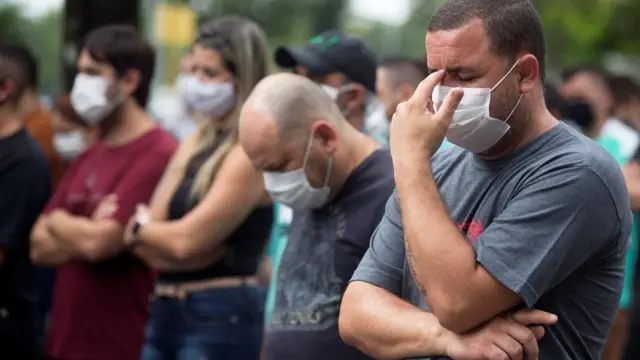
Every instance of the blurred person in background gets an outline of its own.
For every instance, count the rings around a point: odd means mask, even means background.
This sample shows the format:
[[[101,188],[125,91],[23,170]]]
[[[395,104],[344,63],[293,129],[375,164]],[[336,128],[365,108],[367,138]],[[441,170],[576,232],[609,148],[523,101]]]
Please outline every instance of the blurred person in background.
[[[426,50],[432,74],[422,83],[409,101],[400,105],[392,121],[390,144],[397,190],[388,201],[386,213],[345,294],[340,313],[340,331],[346,341],[380,358],[395,358],[512,359],[599,359],[618,305],[623,286],[624,262],[632,222],[627,191],[619,167],[601,147],[557,119],[545,107],[543,90],[546,58],[545,36],[538,13],[530,0],[447,0],[432,17],[426,37]],[[550,311],[543,323],[523,321],[516,315],[521,309]],[[445,135],[457,146],[433,156]]]
[[[54,131],[53,130],[53,120],[51,115],[40,101],[40,95],[38,89],[38,63],[31,51],[26,46],[18,45],[11,45],[10,50],[11,54],[7,54],[19,62],[26,69],[25,76],[27,86],[23,94],[18,107],[19,114],[24,120],[26,128],[29,133],[41,147],[47,157],[52,176],[52,186],[54,190],[63,175],[64,169],[64,163],[55,150],[53,142]]]
[[[337,30],[330,30],[312,38],[305,48],[279,47],[275,53],[275,62],[279,67],[292,70],[299,75],[306,76],[322,86],[335,101],[346,119],[356,128],[370,135],[379,141],[386,144],[389,132],[389,120],[385,113],[385,106],[376,98],[376,74],[377,62],[375,54],[364,41]]]
[[[393,172],[389,151],[378,142],[350,125],[331,97],[313,82],[299,75],[284,73],[268,77],[257,86],[242,111],[239,130],[240,142],[256,169],[264,172],[264,184],[272,199],[278,203],[293,209],[293,220],[290,225],[286,248],[280,260],[275,287],[275,304],[266,332],[264,344],[264,360],[365,359],[369,358],[343,342],[338,333],[338,316],[341,299],[349,279],[368,247],[370,238],[384,211],[384,205],[393,189]]]
[[[72,106],[70,96],[67,95],[56,101],[51,109],[51,113],[53,118],[54,138],[54,147],[56,151],[66,164],[70,163],[84,151],[89,148],[99,140],[99,127],[87,124],[75,111]]]
[[[401,57],[393,57],[382,60],[379,64],[377,69],[376,90],[377,95],[385,108],[385,113],[388,119],[391,120],[398,104],[407,101],[414,92],[418,84],[429,75],[426,63],[426,59],[416,59]],[[441,151],[452,145],[445,140],[440,148]]]
[[[149,300],[154,280],[153,272],[125,249],[123,232],[138,203],[148,202],[177,146],[170,134],[159,128],[144,111],[155,66],[155,53],[151,45],[142,38],[134,27],[114,25],[97,28],[88,35],[77,62],[77,73],[70,96],[74,111],[90,126],[98,127],[102,138],[78,157],[68,170],[31,234],[31,258],[36,264],[57,267],[56,277],[47,343],[47,356],[52,359],[106,359],[139,360],[142,348]]]
[[[552,115],[557,119],[569,125],[575,129],[583,133],[589,131],[593,123],[593,114],[591,110],[591,106],[588,103],[580,101],[567,101],[560,93],[556,87],[546,82],[544,89],[545,104]]]
[[[636,80],[629,76],[617,75],[619,76],[611,76],[609,80],[609,85],[614,101],[614,111],[613,116],[619,119],[628,125],[640,131],[640,85]]]
[[[41,358],[41,347],[38,342],[41,337],[43,319],[40,315],[36,301],[38,294],[38,280],[36,271],[29,259],[29,237],[32,227],[49,198],[51,191],[51,175],[45,155],[42,150],[26,130],[20,107],[26,89],[31,87],[29,67],[17,56],[13,46],[0,43],[0,252],[0,359],[36,360]]]
[[[628,301],[630,307],[628,312],[620,312],[619,319],[611,332],[609,348],[609,357],[603,360],[616,360],[624,358],[630,360],[640,358],[640,347],[635,340],[640,336],[640,296],[638,296],[640,289],[640,264],[638,260],[638,224],[640,224],[640,149],[632,159],[623,169],[631,200],[631,206],[634,213],[634,231],[632,235],[632,242],[627,259],[627,269],[629,273],[625,279],[626,284],[634,293],[629,292],[624,300]],[[640,125],[640,88],[633,78],[625,76],[613,76],[608,79],[615,105],[614,114],[627,124],[638,130]],[[626,344],[624,356],[622,347]]]
[[[273,221],[273,206],[265,191],[261,173],[254,170],[247,156],[238,143],[238,117],[242,106],[254,87],[268,72],[268,48],[265,33],[256,23],[240,17],[230,16],[214,20],[201,26],[192,54],[192,75],[189,80],[187,95],[192,101],[193,109],[209,119],[195,135],[182,144],[167,169],[148,207],[140,205],[136,214],[131,220],[126,235],[128,246],[137,256],[159,272],[146,335],[142,360],[171,359],[255,360],[259,358],[262,330],[265,292],[258,280],[257,273]]]
[[[566,72],[564,82],[561,87],[562,94],[569,100],[589,103],[594,114],[594,122],[586,134],[592,138],[608,152],[625,171],[625,179],[630,196],[632,208],[634,210],[634,182],[640,185],[640,181],[634,180],[632,169],[628,164],[640,148],[640,136],[637,131],[615,116],[620,114],[619,108],[620,102],[615,99],[613,90],[610,84],[608,75],[602,70],[597,68],[585,67]],[[637,233],[638,222],[634,221],[632,229],[630,246],[627,252],[623,291],[620,302],[620,308],[617,313],[602,355],[602,360],[617,360],[622,359],[628,334],[628,310],[632,303],[634,266],[636,257],[637,242],[635,238]]]
[[[640,147],[640,136],[636,130],[625,124],[619,119],[615,117],[615,103],[608,81],[608,75],[601,69],[590,67],[585,67],[571,70],[565,72],[560,90],[561,94],[569,101],[585,102],[590,104],[594,115],[593,124],[585,134],[593,139],[611,152],[615,149],[619,149],[619,157],[622,164],[626,163],[636,152]]]

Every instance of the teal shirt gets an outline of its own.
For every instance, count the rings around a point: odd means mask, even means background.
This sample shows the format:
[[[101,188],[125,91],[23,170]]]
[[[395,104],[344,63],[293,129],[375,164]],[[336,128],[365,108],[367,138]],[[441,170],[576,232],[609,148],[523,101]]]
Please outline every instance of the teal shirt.
[[[640,213],[634,213],[634,222],[632,227],[630,248],[629,249],[626,258],[625,273],[623,291],[620,303],[620,308],[627,309],[632,305],[633,285],[633,277],[637,253],[637,241],[636,237],[638,233],[638,226],[640,219]],[[603,135],[594,140],[603,147],[616,161],[621,167],[625,165],[630,161],[630,157],[625,155],[622,150],[622,144],[614,137]]]
[[[274,206],[274,213],[275,215],[274,222],[267,251],[267,257],[269,258],[271,265],[271,277],[265,307],[265,325],[269,324],[275,301],[275,287],[280,260],[286,248],[288,230],[292,217],[292,210],[286,206],[276,203]]]

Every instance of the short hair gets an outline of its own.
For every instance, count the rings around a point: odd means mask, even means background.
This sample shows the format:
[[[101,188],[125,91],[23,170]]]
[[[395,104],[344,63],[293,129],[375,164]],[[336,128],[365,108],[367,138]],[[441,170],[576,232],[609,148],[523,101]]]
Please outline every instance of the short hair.
[[[627,104],[635,100],[640,99],[640,86],[632,77],[621,75],[616,76],[611,76],[608,81],[608,84],[614,100],[615,106]]]
[[[561,77],[564,82],[568,82],[574,77],[578,75],[587,75],[602,89],[610,92],[609,80],[610,76],[607,71],[602,68],[598,66],[592,65],[585,65],[566,69],[561,73]]]
[[[391,74],[391,87],[396,88],[404,84],[408,84],[414,87],[417,87],[421,81],[425,79],[430,74],[426,63],[426,59],[416,59],[405,57],[386,57],[379,64],[380,67],[390,70]]]
[[[544,32],[539,15],[530,0],[448,0],[443,6],[439,8],[433,16],[429,25],[428,32],[434,32],[458,29],[476,19],[481,20],[490,43],[490,48],[494,55],[505,58],[510,62],[514,61],[521,52],[525,51],[535,56],[539,62],[540,82],[544,83],[546,72],[546,48]]]
[[[27,71],[26,67],[23,63],[17,46],[12,44],[4,43],[0,43],[0,82],[3,82],[9,79],[14,83],[14,92],[9,96],[9,100],[15,104],[19,101],[27,87]]]
[[[308,78],[298,75],[286,73],[281,73],[268,76],[258,84],[247,102],[251,106],[255,105],[266,108],[275,119],[280,137],[289,140],[294,138],[305,139],[308,135],[312,123],[319,120],[326,120],[340,126],[346,122],[335,102],[322,88]]]
[[[88,34],[84,44],[84,48],[94,60],[103,63],[110,65],[114,68],[117,76],[122,78],[129,70],[137,70],[140,74],[140,83],[134,93],[134,98],[140,107],[146,107],[149,97],[151,84],[154,73],[155,63],[155,51],[151,45],[139,34],[135,27],[128,25],[107,25],[99,28]]]

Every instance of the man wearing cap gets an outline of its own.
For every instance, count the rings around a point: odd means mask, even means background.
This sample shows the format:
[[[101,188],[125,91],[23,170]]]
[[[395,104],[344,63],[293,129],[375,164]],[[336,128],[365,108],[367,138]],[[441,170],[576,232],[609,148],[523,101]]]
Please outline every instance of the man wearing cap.
[[[377,63],[376,56],[366,43],[360,39],[336,30],[330,30],[312,38],[305,48],[280,47],[276,50],[275,57],[276,64],[281,68],[290,69],[296,73],[307,77],[321,85],[325,90],[335,101],[348,122],[358,129],[370,135],[380,142],[386,143],[388,138],[389,120],[386,116],[383,104],[375,97]]]

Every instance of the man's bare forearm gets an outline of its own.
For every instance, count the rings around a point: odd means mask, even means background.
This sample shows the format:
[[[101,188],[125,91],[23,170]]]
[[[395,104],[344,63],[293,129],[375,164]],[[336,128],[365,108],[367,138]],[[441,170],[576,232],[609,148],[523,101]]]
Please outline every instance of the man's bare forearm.
[[[31,235],[31,239],[30,254],[32,262],[38,265],[54,267],[62,265],[72,260],[76,254],[74,253],[73,249],[66,246],[51,232],[47,223],[49,221],[44,215],[38,222],[34,228]]]
[[[402,359],[432,356],[446,356],[448,344],[455,335],[442,327],[435,316],[404,301],[385,290],[363,282],[352,282],[346,290],[342,303],[340,318],[340,333],[344,341],[365,353],[378,359]]]

